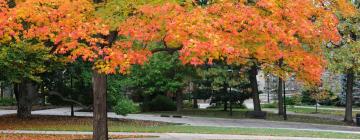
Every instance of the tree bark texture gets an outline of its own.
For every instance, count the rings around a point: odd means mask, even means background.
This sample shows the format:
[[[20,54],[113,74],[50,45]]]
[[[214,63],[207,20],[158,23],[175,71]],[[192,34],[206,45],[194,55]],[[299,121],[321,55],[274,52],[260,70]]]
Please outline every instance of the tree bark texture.
[[[106,91],[107,85],[106,80],[107,82],[106,75],[100,74],[95,71],[93,71],[92,83],[93,85],[93,140],[107,140],[108,138],[107,116],[107,101],[106,97],[107,97]]]
[[[284,104],[283,99],[283,95],[282,97],[283,91],[283,79],[279,77],[278,86],[277,92],[278,106],[278,115],[283,115],[284,111],[283,102]]]
[[[17,94],[17,117],[20,118],[30,118],[31,116],[31,111],[33,102],[35,98],[36,96],[37,98],[37,88],[38,88],[37,84],[29,80],[24,80],[23,82],[19,84]]]
[[[253,99],[254,111],[261,111],[260,101],[259,96],[258,86],[257,79],[258,70],[256,65],[254,64],[251,68],[250,72],[249,79],[251,85],[252,97]]]
[[[353,90],[354,78],[354,74],[353,70],[349,69],[351,70],[348,70],[346,77],[346,103],[345,116],[344,121],[348,123],[352,123],[353,121],[352,112],[353,96]]]

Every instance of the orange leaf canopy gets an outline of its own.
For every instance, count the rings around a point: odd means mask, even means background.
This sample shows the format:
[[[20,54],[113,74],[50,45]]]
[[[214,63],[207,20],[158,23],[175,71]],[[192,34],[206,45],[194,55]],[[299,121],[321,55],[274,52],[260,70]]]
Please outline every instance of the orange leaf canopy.
[[[87,0],[27,0],[23,2],[18,2],[15,8],[8,8],[5,0],[0,0],[1,11],[0,18],[0,37],[3,44],[8,43],[15,43],[19,41],[27,41],[33,44],[41,44],[52,49],[52,52],[60,54],[68,53],[70,58],[75,59],[80,56],[85,60],[92,60],[98,58],[98,54],[101,50],[96,44],[105,42],[103,39],[94,37],[94,35],[101,34],[105,35],[109,33],[106,27],[102,25],[100,20],[93,17],[92,15],[95,10],[91,2]]]
[[[73,60],[81,56],[85,60],[95,61],[95,67],[99,72],[106,73],[126,72],[132,64],[142,64],[155,51],[149,46],[160,45],[168,49],[177,49],[180,53],[180,58],[184,64],[201,65],[205,63],[210,63],[214,60],[223,60],[230,64],[244,64],[250,61],[262,64],[263,69],[271,72],[279,76],[285,77],[287,72],[295,73],[299,79],[310,82],[319,82],[324,66],[321,46],[328,42],[336,43],[340,41],[340,36],[336,28],[338,21],[333,13],[338,11],[342,14],[349,15],[351,7],[343,0],[260,0],[254,4],[243,2],[234,2],[230,0],[224,0],[205,7],[190,8],[171,3],[159,5],[149,5],[143,6],[132,16],[120,25],[118,30],[119,38],[113,45],[108,44],[107,40],[99,36],[108,35],[108,28],[102,24],[100,20],[93,16],[94,6],[87,0],[28,0],[17,4],[16,8],[7,8],[5,0],[0,0],[0,43],[4,44],[21,40],[30,40],[37,43],[41,43],[54,49],[56,53],[69,55]],[[276,64],[281,59],[285,60],[286,68],[279,68]]]
[[[118,42],[111,50],[120,50],[133,47],[135,43],[141,45],[140,49],[143,55],[148,55],[152,53],[148,46],[154,43],[161,43],[166,48],[180,49],[180,58],[184,64],[200,65],[206,63],[212,63],[212,60],[223,60],[230,64],[242,64],[252,61],[262,64],[263,69],[271,72],[279,76],[284,77],[290,72],[296,74],[299,79],[310,82],[319,82],[324,66],[325,61],[323,59],[321,47],[328,42],[338,43],[341,39],[337,29],[338,20],[334,14],[334,11],[341,11],[338,9],[346,10],[346,3],[340,4],[342,7],[333,5],[339,5],[338,1],[312,0],[260,0],[255,4],[251,4],[244,2],[231,2],[227,0],[204,7],[198,7],[191,9],[175,4],[166,4],[158,6],[147,5],[140,8],[135,15],[120,25],[118,34],[126,38]],[[283,58],[286,68],[279,68],[276,64]],[[110,55],[109,60],[114,59]],[[336,9],[333,7],[341,7]]]

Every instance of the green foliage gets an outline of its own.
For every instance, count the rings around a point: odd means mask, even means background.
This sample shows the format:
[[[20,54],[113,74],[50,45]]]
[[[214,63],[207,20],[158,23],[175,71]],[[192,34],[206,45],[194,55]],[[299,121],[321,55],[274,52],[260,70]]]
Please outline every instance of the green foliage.
[[[313,105],[317,102],[315,100],[311,98],[311,93],[312,91],[307,89],[303,89],[301,93],[301,103],[308,105]]]
[[[72,63],[65,66],[60,69],[52,71],[53,72],[48,72],[42,75],[43,79],[43,84],[46,88],[45,93],[49,93],[48,102],[54,105],[69,105],[71,104],[88,106],[92,104],[92,83],[91,78],[92,74],[91,65],[90,63],[84,63],[81,61],[76,61]],[[56,92],[59,94],[50,94],[51,90]],[[74,102],[67,101],[67,99],[73,100]]]
[[[134,113],[138,112],[138,109],[135,103],[131,100],[125,97],[118,99],[117,103],[113,108],[113,109],[116,114],[126,116],[128,114]]]
[[[325,49],[326,51],[326,55],[328,59],[329,63],[328,68],[334,72],[341,73],[346,73],[351,69],[356,73],[360,73],[360,40],[359,42],[360,36],[360,16],[357,12],[353,17],[340,18],[341,20],[338,29],[342,36],[342,41],[339,46],[330,47],[330,49]]]
[[[37,44],[34,45],[30,43],[23,41],[16,44],[11,44],[8,46],[0,46],[0,81],[16,82],[19,83],[24,79],[28,79],[39,82],[41,81],[39,74],[43,73],[47,71],[49,66],[45,62],[49,61],[54,58],[49,54],[49,50],[41,45]]]
[[[152,101],[148,102],[144,102],[141,106],[142,110],[145,111],[172,111],[176,110],[176,105],[171,99],[167,97],[162,95],[157,95]]]
[[[195,98],[202,99],[207,99],[211,96],[211,102],[214,103],[220,104],[224,102],[230,101],[236,104],[242,104],[244,100],[251,98],[250,88],[250,84],[247,77],[246,73],[241,73],[242,66],[231,66],[224,64],[218,63],[220,64],[215,64],[211,66],[202,67],[197,69],[198,78],[195,81],[199,88],[193,92]]]
[[[271,103],[261,104],[261,107],[264,108],[278,108],[278,103],[277,102],[273,102]]]
[[[3,98],[1,99],[0,97],[0,106],[9,106],[16,105],[16,100],[13,98]]]
[[[183,108],[193,108],[193,102],[191,100],[187,100],[183,102]]]
[[[178,53],[171,54],[164,52],[160,52],[162,53],[157,53],[153,55],[147,63],[142,66],[134,66],[132,69],[130,74],[125,77],[123,82],[128,89],[137,90],[141,90],[145,94],[151,95],[152,94],[160,94],[164,95],[167,93],[174,93],[186,86],[190,78],[191,73],[192,75],[191,67],[187,67],[182,65],[178,58]]]
[[[286,98],[285,101],[286,99],[286,104],[289,105],[301,105],[302,101],[302,96],[299,94],[295,94],[290,97],[286,97]]]

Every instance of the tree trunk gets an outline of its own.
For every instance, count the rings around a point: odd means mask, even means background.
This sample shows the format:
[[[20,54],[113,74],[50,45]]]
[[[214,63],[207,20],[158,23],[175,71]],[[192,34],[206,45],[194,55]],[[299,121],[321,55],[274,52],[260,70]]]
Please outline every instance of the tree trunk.
[[[20,118],[27,118],[31,117],[31,113],[32,105],[34,99],[37,95],[36,96],[37,90],[37,85],[31,81],[29,80],[25,80],[20,84],[19,85],[18,89],[17,106],[17,117]]]
[[[93,140],[107,140],[108,138],[107,116],[107,101],[106,96],[107,98],[106,91],[107,86],[106,79],[106,75],[100,74],[99,74],[95,71],[93,71],[92,79],[93,87],[93,136]]]
[[[283,115],[284,112],[283,101],[284,103],[282,95],[283,93],[283,79],[279,77],[278,86],[277,94],[278,102],[278,115]]]
[[[4,95],[4,87],[3,83],[0,83],[1,85],[0,84],[0,89],[1,99],[3,99]]]
[[[257,79],[258,70],[256,65],[254,64],[251,68],[250,72],[249,79],[251,86],[252,97],[253,99],[254,111],[261,111],[260,101],[259,96],[258,86]]]
[[[74,114],[74,106],[75,105],[71,104],[71,117],[72,117],[76,116]]]
[[[194,98],[193,101],[193,108],[196,109],[198,108],[198,103],[197,99]]]
[[[46,104],[46,99],[45,90],[45,86],[43,83],[41,86],[41,103],[44,107]]]
[[[348,70],[346,77],[346,104],[345,117],[344,121],[348,123],[352,123],[353,122],[352,111],[353,94],[354,75],[354,74],[353,70],[349,69],[351,70]]]
[[[227,111],[228,106],[228,102],[226,101],[224,101],[224,109],[222,110]]]
[[[182,92],[179,92],[179,90],[176,94],[176,102],[177,112],[180,112],[182,110],[183,102],[183,96]]]

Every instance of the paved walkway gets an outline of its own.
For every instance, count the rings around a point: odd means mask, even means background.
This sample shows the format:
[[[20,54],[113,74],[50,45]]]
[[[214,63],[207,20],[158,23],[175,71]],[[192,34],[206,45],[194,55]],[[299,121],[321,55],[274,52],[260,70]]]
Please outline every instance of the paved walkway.
[[[266,128],[283,129],[304,130],[319,131],[336,132],[351,133],[355,133],[360,134],[360,127],[345,126],[333,125],[311,124],[307,123],[287,122],[277,121],[272,121],[256,119],[233,119],[217,118],[195,117],[185,116],[182,118],[160,117],[160,115],[142,114],[129,114],[128,116],[124,116],[116,115],[115,113],[109,112],[108,115],[109,118],[117,118],[139,120],[157,121],[164,122],[175,123],[194,126],[200,126],[229,127],[252,128]],[[33,111],[32,114],[37,115],[51,115],[70,116],[70,108],[55,108],[57,109],[52,109]],[[75,116],[86,116],[91,117],[93,114],[90,112],[75,112]],[[14,112],[10,110],[7,114],[14,114]],[[4,115],[4,110],[0,110]],[[75,108],[75,110],[79,110],[79,108]]]
[[[225,140],[230,140],[228,139],[235,140],[343,140],[341,139],[317,138],[301,137],[290,137],[268,136],[262,136],[240,135],[236,135],[214,134],[203,134],[181,133],[141,133],[121,132],[111,132],[108,134],[113,135],[132,135],[153,136],[157,136],[153,138],[136,138],[138,140],[140,139],[147,140],[170,140],[168,139],[177,140],[220,140],[218,139]],[[90,135],[93,133],[91,132],[68,131],[35,131],[13,130],[9,130],[11,131],[4,130],[0,130],[0,133],[13,134],[55,134],[76,135]],[[127,138],[129,139],[127,140],[136,139],[134,138]]]
[[[344,120],[344,117],[335,115],[318,114],[310,114],[300,113],[296,113],[291,111],[287,111],[287,114],[292,115],[298,115],[305,116],[316,117],[325,119],[329,119],[333,120],[342,121]],[[277,114],[278,113],[278,109],[276,108],[265,108],[261,110],[265,111],[270,112]],[[354,120],[355,122],[355,117]]]
[[[319,114],[312,114],[300,113],[296,113],[291,111],[287,111],[287,114],[294,115],[308,116],[322,118],[326,119],[330,119],[339,121],[343,121],[344,119],[344,117],[342,116],[333,115]],[[253,104],[252,99],[249,99],[245,101],[244,104],[248,109],[253,109]],[[320,107],[317,109],[326,110],[343,111],[346,109],[342,108],[332,108]],[[278,114],[278,109],[276,108],[264,108],[261,110],[274,113]],[[307,106],[294,106],[295,108],[299,108],[314,109],[315,111],[315,107]],[[360,112],[360,110],[354,109],[352,110],[355,111]],[[356,121],[354,117],[354,122]]]
[[[319,106],[318,109],[321,110],[326,110],[341,111],[345,111],[345,108],[335,108],[323,107]],[[293,106],[296,108],[301,108],[314,109],[315,111],[315,107],[313,106]],[[354,109],[354,107],[352,111],[359,112],[360,112],[360,110],[358,109]]]

